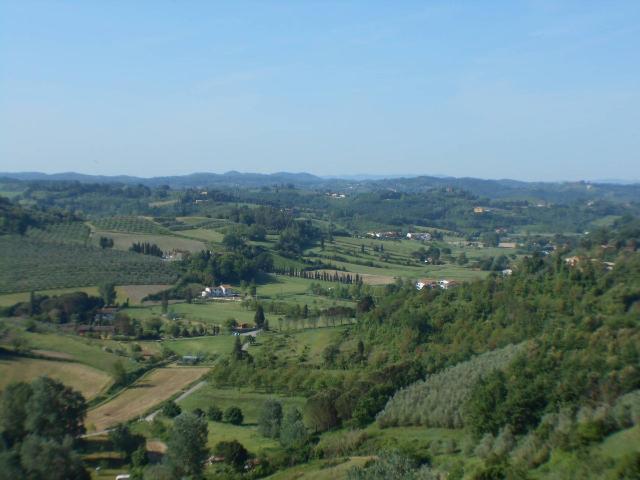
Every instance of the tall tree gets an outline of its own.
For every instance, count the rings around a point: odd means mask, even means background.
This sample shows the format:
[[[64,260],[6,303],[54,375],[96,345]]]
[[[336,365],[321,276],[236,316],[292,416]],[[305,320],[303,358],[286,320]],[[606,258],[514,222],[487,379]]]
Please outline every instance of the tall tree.
[[[166,291],[164,292],[162,292],[162,296],[161,303],[162,313],[166,314],[168,310],[168,295]]]
[[[31,382],[32,393],[26,404],[26,417],[25,426],[28,431],[40,436],[60,441],[66,436],[77,437],[85,432],[83,422],[86,415],[87,406],[84,398],[80,393],[49,377],[41,377]]]
[[[265,319],[264,310],[262,304],[258,304],[255,313],[254,318],[254,322],[257,328],[263,328],[265,323]]]
[[[167,460],[177,478],[188,477],[198,477],[203,471],[205,462],[208,454],[207,441],[208,430],[206,419],[192,413],[181,413],[175,420],[168,442]]]
[[[9,384],[4,390],[0,396],[0,433],[5,442],[10,446],[21,441],[26,434],[25,423],[27,416],[26,405],[32,394],[32,390],[30,385],[22,382]]]
[[[285,448],[294,449],[302,447],[307,442],[308,438],[307,430],[304,424],[302,415],[298,409],[294,407],[287,410],[282,421],[280,433],[280,442]]]
[[[263,404],[258,421],[258,429],[261,434],[266,437],[275,438],[279,436],[283,413],[281,403],[276,400],[270,399]]]
[[[99,286],[99,293],[104,302],[105,305],[111,305],[115,302],[116,298],[116,294],[115,285],[112,283],[106,283]]]

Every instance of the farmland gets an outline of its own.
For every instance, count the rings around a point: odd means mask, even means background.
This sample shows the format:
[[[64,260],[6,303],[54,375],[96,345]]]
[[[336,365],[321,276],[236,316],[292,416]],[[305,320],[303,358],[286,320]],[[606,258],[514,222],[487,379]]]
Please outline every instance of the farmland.
[[[106,282],[112,282],[118,284],[172,284],[176,276],[168,265],[158,258],[114,250],[103,250],[87,246],[41,242],[32,239],[13,236],[1,236],[0,241],[0,293],[24,292],[34,290],[91,286]]]
[[[29,358],[13,356],[0,356],[0,391],[4,389],[9,383],[19,381],[29,382],[38,377],[44,375],[52,377],[81,392],[88,400],[95,397],[112,383],[111,377],[105,372],[80,363],[58,360],[51,360],[36,358]]]
[[[114,232],[102,230],[94,230],[91,236],[91,240],[95,246],[98,244],[100,237],[104,237],[111,238],[114,242],[114,248],[119,250],[128,251],[131,247],[133,243],[146,243],[155,244],[162,250],[166,252],[173,250],[180,250],[193,252],[197,252],[205,248],[204,242],[176,235],[162,234],[146,234],[119,232]]]
[[[154,406],[178,393],[206,373],[209,369],[197,367],[175,367],[171,368],[163,368],[152,371],[130,387],[115,397],[89,411],[86,423],[91,431],[101,431],[109,427],[141,416]]]
[[[139,216],[117,216],[115,217],[102,217],[95,219],[90,222],[91,226],[98,230],[127,233],[148,234],[157,235],[170,234],[169,230],[146,218]]]
[[[66,243],[84,245],[88,245],[89,239],[90,229],[82,223],[78,222],[65,223],[50,225],[43,229],[30,228],[27,232],[27,236],[36,241],[58,243]]]

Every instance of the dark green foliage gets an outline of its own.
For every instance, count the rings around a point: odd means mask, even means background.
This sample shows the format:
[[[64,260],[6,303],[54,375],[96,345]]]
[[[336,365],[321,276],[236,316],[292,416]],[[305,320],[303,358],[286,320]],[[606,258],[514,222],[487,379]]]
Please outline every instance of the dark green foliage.
[[[113,238],[101,236],[99,240],[99,244],[100,248],[104,249],[107,248],[113,248],[114,244]]]
[[[296,256],[301,254],[305,248],[311,245],[316,239],[320,238],[320,233],[318,229],[314,227],[310,221],[296,221],[281,231],[279,239],[276,247],[282,254],[290,256]]]
[[[161,411],[163,415],[169,418],[173,418],[176,417],[182,413],[181,407],[171,400],[166,402],[163,406]]]
[[[258,430],[264,437],[276,438],[280,435],[280,431],[283,413],[282,408],[282,404],[276,400],[266,400],[263,405],[258,420]]]
[[[224,412],[224,421],[230,423],[234,425],[241,425],[244,419],[242,411],[239,407],[228,407]]]
[[[211,421],[217,422],[221,422],[223,418],[223,413],[221,409],[215,406],[210,406],[207,411],[207,418]]]
[[[256,308],[255,314],[254,317],[254,322],[257,328],[263,328],[265,323],[265,319],[264,310],[263,306],[259,303]]]
[[[54,323],[67,323],[73,318],[78,321],[91,321],[96,310],[104,305],[103,300],[98,297],[90,296],[83,292],[74,292],[51,297],[33,293],[30,297],[29,302],[23,302],[15,305],[8,309],[8,315],[21,316],[26,315],[33,316],[42,321],[50,321]]]
[[[260,273],[273,271],[273,259],[270,254],[261,247],[255,246],[247,246],[241,250],[215,254],[209,251],[205,251],[191,255],[186,266],[188,278],[210,285],[216,282],[254,282]]]
[[[316,432],[320,432],[332,429],[336,427],[340,424],[340,419],[336,410],[335,402],[339,392],[332,390],[326,390],[319,392],[307,399],[305,407],[305,415],[311,428]]]
[[[30,384],[23,383],[12,383],[6,387],[0,396],[0,430],[4,441],[9,447],[19,442],[23,439],[27,432],[26,426],[27,412],[26,405],[33,392]]]
[[[133,453],[141,448],[144,449],[145,439],[142,435],[133,434],[128,427],[128,426],[120,424],[109,432],[109,440],[112,444],[115,450],[121,452],[126,460],[130,460]]]
[[[32,392],[26,404],[26,411],[25,430],[35,435],[60,441],[66,436],[76,437],[86,432],[83,424],[87,408],[85,401],[81,394],[59,382],[46,377],[40,377],[32,382],[31,387]]]
[[[131,463],[134,468],[138,468],[143,467],[148,464],[149,460],[145,444],[143,443],[132,453],[131,458]]]
[[[208,434],[207,423],[205,419],[191,413],[183,413],[175,418],[167,444],[168,448],[167,455],[167,461],[177,478],[188,476],[197,476],[201,474],[208,454],[207,443],[207,436]]]
[[[41,376],[29,385],[21,383],[8,385],[0,396],[0,433],[3,450],[0,454],[0,478],[26,478],[30,480],[65,479],[86,479],[90,478],[78,456],[73,450],[75,438],[85,432],[83,422],[86,411],[86,405],[82,396],[78,393],[58,382]]]
[[[237,470],[241,470],[245,464],[249,457],[249,453],[241,443],[235,440],[227,441],[219,442],[214,448],[214,452],[215,454],[224,458],[224,462],[232,466]]]
[[[62,443],[30,434],[24,441],[20,449],[21,464],[25,473],[25,477],[31,480],[89,480],[90,476],[84,467],[80,458],[72,449],[73,440],[69,437]]]
[[[136,242],[130,247],[130,251],[137,253],[159,257],[163,257],[163,251],[155,243],[153,244],[146,242]]]
[[[374,298],[370,295],[365,295],[359,300],[357,304],[356,311],[359,313],[366,313],[370,311],[371,309],[375,307]]]

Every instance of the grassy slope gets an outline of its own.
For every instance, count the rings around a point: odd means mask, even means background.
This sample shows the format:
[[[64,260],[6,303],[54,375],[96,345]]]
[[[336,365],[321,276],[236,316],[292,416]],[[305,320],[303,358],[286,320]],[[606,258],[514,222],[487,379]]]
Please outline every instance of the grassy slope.
[[[196,408],[200,408],[205,411],[209,407],[214,405],[224,410],[229,407],[234,406],[241,408],[244,416],[244,423],[240,427],[224,423],[209,422],[209,446],[212,447],[220,441],[237,440],[253,453],[260,453],[266,450],[272,450],[278,448],[277,441],[266,438],[259,434],[255,425],[257,421],[263,404],[266,400],[274,398],[282,402],[285,409],[290,406],[302,408],[305,400],[301,397],[286,397],[245,391],[238,389],[222,389],[207,385],[180,402],[184,410],[190,411]]]
[[[45,375],[60,381],[69,386],[79,391],[88,399],[95,397],[112,383],[111,377],[105,372],[80,363],[19,357],[0,357],[0,392],[10,383],[20,381],[29,382],[40,376]]]
[[[364,456],[354,456],[345,458],[328,460],[315,460],[308,463],[280,471],[268,477],[269,480],[296,480],[300,479],[309,480],[341,480],[347,478],[347,472],[352,468],[364,465],[372,457]]]

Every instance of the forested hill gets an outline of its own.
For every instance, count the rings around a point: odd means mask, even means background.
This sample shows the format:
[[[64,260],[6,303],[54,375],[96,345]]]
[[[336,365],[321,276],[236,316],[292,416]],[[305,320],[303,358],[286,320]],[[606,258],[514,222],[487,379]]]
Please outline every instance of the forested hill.
[[[7,234],[24,234],[29,227],[35,228],[42,227],[49,224],[75,220],[75,216],[66,212],[55,210],[51,210],[43,211],[35,209],[29,209],[13,203],[0,195],[0,235]]]
[[[399,192],[415,193],[444,188],[453,188],[470,192],[476,195],[493,199],[522,199],[558,203],[568,203],[574,201],[607,200],[622,202],[640,202],[640,184],[620,184],[600,182],[527,182],[511,180],[490,180],[470,178],[423,176],[384,179],[330,178],[321,177],[306,173],[293,173],[281,172],[270,174],[246,173],[231,171],[223,174],[207,173],[196,173],[179,176],[168,176],[147,178],[128,176],[103,176],[72,173],[47,174],[36,172],[14,173],[0,173],[0,178],[29,182],[40,181],[75,181],[85,183],[105,183],[138,184],[153,187],[165,185],[177,189],[208,187],[217,188],[256,188],[280,185],[288,185],[300,188],[338,190],[349,192],[356,192],[389,189]]]

